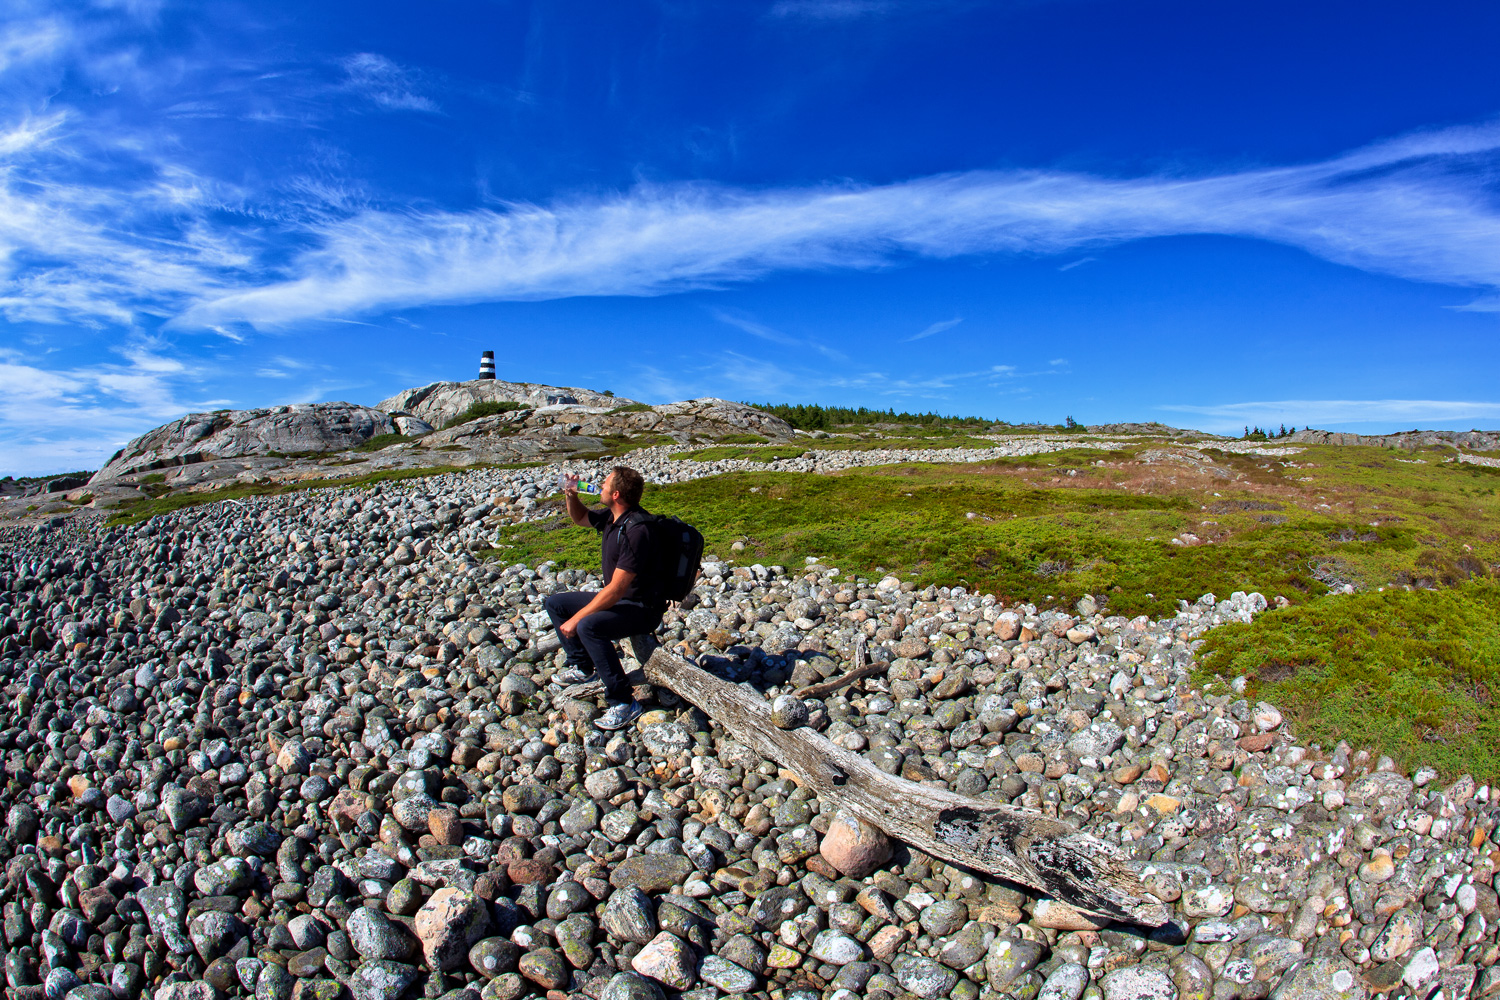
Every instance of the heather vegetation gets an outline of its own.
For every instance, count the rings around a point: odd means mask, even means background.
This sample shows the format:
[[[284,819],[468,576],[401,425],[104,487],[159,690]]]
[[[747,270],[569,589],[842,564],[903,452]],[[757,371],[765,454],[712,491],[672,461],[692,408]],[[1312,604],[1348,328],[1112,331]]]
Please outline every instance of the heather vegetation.
[[[1391,755],[1404,771],[1428,764],[1449,775],[1472,773],[1480,782],[1500,781],[1500,714],[1494,700],[1500,688],[1500,587],[1485,580],[1433,591],[1387,591],[1324,599],[1306,605],[1269,612],[1247,625],[1226,625],[1209,633],[1201,650],[1200,681],[1217,675],[1246,678],[1248,696],[1265,699],[1292,713],[1304,738],[1330,746],[1341,739]]]

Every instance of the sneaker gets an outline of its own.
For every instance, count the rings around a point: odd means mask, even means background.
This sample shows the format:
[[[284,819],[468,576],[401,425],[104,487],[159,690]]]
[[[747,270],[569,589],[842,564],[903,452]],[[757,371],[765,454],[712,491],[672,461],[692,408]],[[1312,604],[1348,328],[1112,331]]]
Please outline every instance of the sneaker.
[[[602,730],[611,731],[622,729],[641,716],[644,708],[635,700],[611,702],[603,714],[595,723],[596,727]]]
[[[578,666],[567,665],[553,674],[553,681],[559,685],[570,686],[583,683],[591,679],[596,675],[591,671],[586,671]]]

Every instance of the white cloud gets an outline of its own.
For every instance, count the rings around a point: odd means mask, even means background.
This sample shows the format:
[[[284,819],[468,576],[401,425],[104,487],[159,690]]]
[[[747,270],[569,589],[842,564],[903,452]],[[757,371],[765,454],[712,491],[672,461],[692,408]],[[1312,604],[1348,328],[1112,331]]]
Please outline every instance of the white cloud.
[[[775,393],[798,381],[798,377],[775,363],[762,358],[757,358],[731,351],[724,351],[723,361],[717,372],[718,382],[732,385],[738,393],[765,395]]]
[[[869,18],[889,17],[895,15],[917,15],[941,13],[974,5],[972,0],[778,0],[768,9],[771,17],[781,19],[833,22],[845,22]]]
[[[1431,132],[1388,142],[1322,163],[1194,177],[1156,176],[1120,179],[1051,171],[972,172],[871,187],[848,185],[752,192],[705,185],[643,186],[618,196],[462,212],[365,210],[304,226],[315,246],[294,262],[289,280],[243,281],[238,289],[203,297],[181,320],[191,324],[242,322],[263,326],[427,304],[605,295],[653,295],[749,280],[775,270],[883,267],[902,255],[934,258],[993,253],[1052,254],[1158,236],[1216,233],[1285,243],[1338,263],[1410,279],[1489,289],[1500,287],[1500,211],[1472,157],[1494,158],[1500,147],[1500,125]]]
[[[1043,170],[947,174],[880,186],[839,185],[750,191],[702,184],[644,185],[616,195],[462,211],[375,209],[357,181],[336,175],[301,182],[293,177],[261,197],[189,170],[139,137],[102,135],[63,113],[0,128],[0,314],[9,319],[134,327],[150,316],[240,339],[249,328],[274,328],[314,320],[341,320],[424,305],[611,295],[657,295],[748,281],[773,271],[888,267],[912,257],[943,258],[971,254],[1059,254],[1155,236],[1214,233],[1286,243],[1338,263],[1406,278],[1476,289],[1470,310],[1489,311],[1500,298],[1500,210],[1491,187],[1500,155],[1500,126],[1494,123],[1405,136],[1320,163],[1198,176],[1105,177]],[[402,70],[369,53],[350,64],[370,88],[383,79],[398,104]],[[764,340],[790,336],[748,317],[719,317]],[[79,166],[123,160],[130,170],[87,171]],[[843,357],[810,339],[789,338],[836,361]]]
[[[913,336],[906,338],[904,342],[910,342],[923,339],[944,332],[957,326],[963,322],[963,317],[956,317],[951,319],[932,323]]]
[[[1175,404],[1158,406],[1161,410],[1199,415],[1209,419],[1202,429],[1223,432],[1239,432],[1245,425],[1268,426],[1284,424],[1300,427],[1334,427],[1363,424],[1380,424],[1387,428],[1407,426],[1413,427],[1468,422],[1500,422],[1500,402],[1445,400],[1384,399],[1380,400],[1288,400],[1199,405]]]
[[[11,348],[0,354],[0,421],[6,432],[0,436],[0,474],[43,474],[97,467],[126,440],[193,409],[211,406],[209,401],[188,402],[179,395],[184,386],[201,378],[202,370],[163,353],[162,345],[143,339],[136,339],[116,349],[121,361],[106,360],[83,368],[47,368]]]
[[[1468,303],[1450,307],[1456,311],[1495,313],[1500,313],[1500,294],[1492,294],[1479,297]]]
[[[813,340],[795,337],[761,323],[743,314],[729,310],[711,309],[711,314],[719,321],[736,328],[754,337],[784,346],[809,349],[817,352],[834,361],[847,361],[847,356],[841,352]]]
[[[420,93],[416,75],[384,56],[373,53],[358,53],[342,60],[342,66],[347,75],[347,86],[353,91],[361,94],[384,109],[437,113],[440,109],[435,102]]]
[[[59,54],[71,42],[71,35],[59,18],[42,17],[29,20],[15,21],[0,28],[0,74],[19,67],[50,60]]]
[[[780,0],[769,9],[771,16],[779,18],[837,21],[844,21],[888,14],[899,6],[889,0]]]

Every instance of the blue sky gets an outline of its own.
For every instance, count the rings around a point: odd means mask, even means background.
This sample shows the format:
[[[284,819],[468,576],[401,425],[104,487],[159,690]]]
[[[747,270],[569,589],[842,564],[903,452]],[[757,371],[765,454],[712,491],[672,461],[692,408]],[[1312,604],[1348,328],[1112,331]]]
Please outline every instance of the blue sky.
[[[406,386],[473,376],[481,349],[495,349],[501,377],[594,387],[653,402],[698,396],[890,406],[1018,420],[1156,420],[1220,431],[1266,422],[1365,430],[1500,425],[1493,349],[1500,326],[1500,6],[1485,4],[822,0],[696,3],[335,3],[10,0],[0,39],[0,475],[94,467],[128,437],[191,410],[334,399],[373,403]]]

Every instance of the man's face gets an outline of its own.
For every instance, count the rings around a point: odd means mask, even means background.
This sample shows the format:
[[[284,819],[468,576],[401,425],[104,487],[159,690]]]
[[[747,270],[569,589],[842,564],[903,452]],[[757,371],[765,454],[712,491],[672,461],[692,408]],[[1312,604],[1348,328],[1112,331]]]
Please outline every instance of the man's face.
[[[614,474],[612,471],[606,478],[601,486],[600,499],[604,504],[609,504],[613,501],[616,488],[614,484]]]

